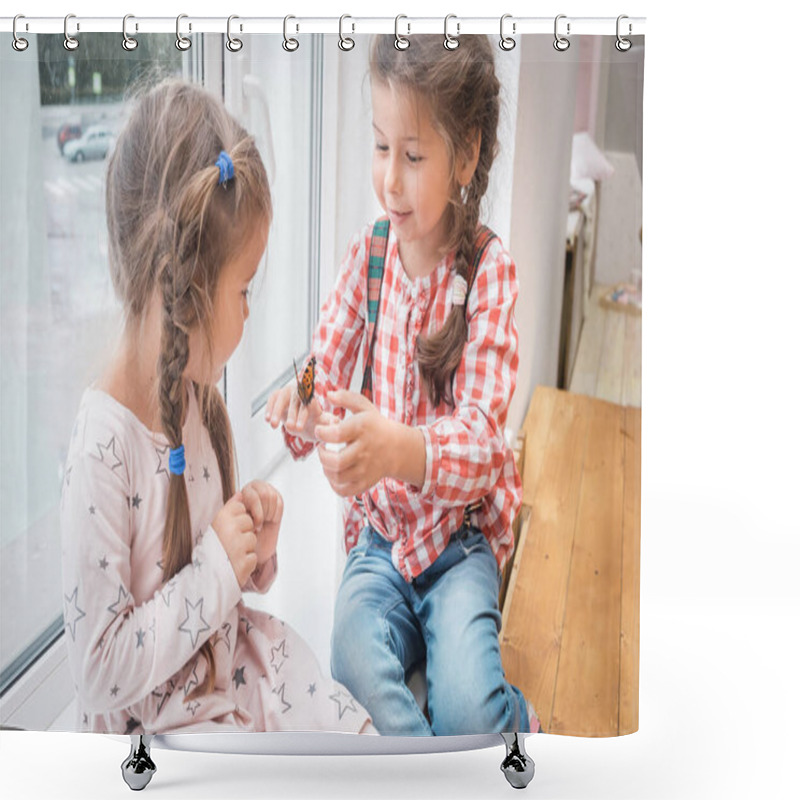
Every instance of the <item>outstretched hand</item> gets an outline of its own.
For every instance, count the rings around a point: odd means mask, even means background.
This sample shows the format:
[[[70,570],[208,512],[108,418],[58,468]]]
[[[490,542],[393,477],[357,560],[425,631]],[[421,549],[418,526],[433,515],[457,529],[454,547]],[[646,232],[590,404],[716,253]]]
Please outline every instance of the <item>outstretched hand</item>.
[[[394,423],[382,416],[374,404],[361,394],[345,390],[338,390],[328,394],[327,399],[333,406],[349,410],[353,414],[340,422],[328,414],[316,426],[314,432],[315,438],[324,445],[317,449],[325,476],[336,493],[344,497],[360,494],[373,486],[381,479],[390,474],[390,463],[393,447],[392,436]]]
[[[285,425],[289,434],[300,436],[307,441],[316,441],[314,431],[317,424],[325,419],[319,400],[315,395],[307,405],[303,405],[298,394],[296,382],[292,381],[276,391],[268,398],[265,413],[265,421],[275,429],[281,424]]]

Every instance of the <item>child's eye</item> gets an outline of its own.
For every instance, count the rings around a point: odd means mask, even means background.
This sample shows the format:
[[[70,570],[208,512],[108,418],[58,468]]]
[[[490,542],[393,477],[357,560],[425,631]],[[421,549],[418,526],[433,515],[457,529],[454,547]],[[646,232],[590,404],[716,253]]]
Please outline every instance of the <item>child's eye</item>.
[[[247,287],[246,289],[242,291],[242,294],[246,300],[249,300],[251,291],[250,287]]]
[[[385,145],[378,143],[376,143],[376,149],[381,152],[388,152],[389,147],[387,146],[389,145]]]
[[[423,157],[415,154],[409,153],[406,154],[408,159],[411,163],[418,163],[422,161]]]

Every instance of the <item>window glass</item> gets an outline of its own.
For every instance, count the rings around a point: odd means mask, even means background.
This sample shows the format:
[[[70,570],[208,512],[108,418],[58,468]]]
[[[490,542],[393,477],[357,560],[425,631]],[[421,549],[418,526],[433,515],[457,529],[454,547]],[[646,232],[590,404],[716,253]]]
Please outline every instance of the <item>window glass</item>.
[[[135,52],[123,51],[118,34],[92,33],[72,53],[63,49],[63,35],[27,35],[30,45],[26,53],[15,53],[6,34],[2,35],[2,94],[4,107],[14,110],[0,119],[0,140],[2,213],[0,224],[0,364],[3,370],[0,391],[0,515],[1,580],[0,661],[4,689],[62,629],[61,554],[59,528],[60,493],[73,421],[83,389],[95,379],[115,339],[121,314],[109,278],[105,213],[105,159],[126,116],[125,91],[144,70],[156,65],[167,74],[183,74],[185,56],[175,48],[172,34],[142,36]]]

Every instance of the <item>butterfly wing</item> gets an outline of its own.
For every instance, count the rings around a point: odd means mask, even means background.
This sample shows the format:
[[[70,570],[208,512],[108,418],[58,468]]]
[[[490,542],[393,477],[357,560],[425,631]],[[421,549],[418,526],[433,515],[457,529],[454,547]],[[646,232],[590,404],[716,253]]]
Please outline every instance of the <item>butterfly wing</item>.
[[[298,394],[303,405],[308,405],[312,400],[314,393],[315,371],[315,358],[312,356],[305,368],[303,372],[302,378],[298,375],[296,364],[294,365],[295,369],[296,378],[298,386]]]

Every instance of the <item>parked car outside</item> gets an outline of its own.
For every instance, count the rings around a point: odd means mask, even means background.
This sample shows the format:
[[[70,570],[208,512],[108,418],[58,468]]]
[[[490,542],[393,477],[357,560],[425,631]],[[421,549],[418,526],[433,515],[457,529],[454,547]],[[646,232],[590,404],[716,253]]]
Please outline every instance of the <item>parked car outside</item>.
[[[71,161],[78,162],[88,159],[105,158],[115,142],[113,133],[107,126],[94,125],[87,128],[80,138],[65,142],[62,154]]]
[[[63,155],[64,144],[68,141],[80,138],[82,134],[82,126],[78,123],[64,123],[59,129],[57,133],[57,143],[60,151]]]

